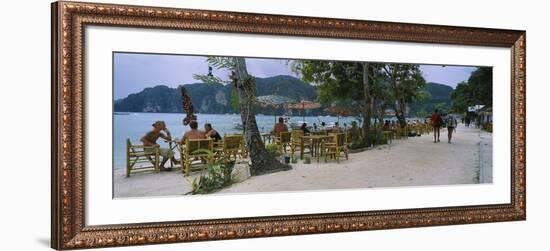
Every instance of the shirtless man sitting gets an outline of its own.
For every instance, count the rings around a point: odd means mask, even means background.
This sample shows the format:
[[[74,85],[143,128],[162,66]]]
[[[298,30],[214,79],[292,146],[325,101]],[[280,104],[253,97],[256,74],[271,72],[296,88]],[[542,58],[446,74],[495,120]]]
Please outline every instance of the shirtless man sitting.
[[[284,122],[284,120],[281,116],[280,118],[279,116],[278,123],[276,123],[272,131],[270,132],[276,137],[280,137],[280,133],[283,132],[288,132],[288,128]]]
[[[189,123],[191,130],[185,132],[180,142],[181,144],[185,144],[186,139],[205,139],[206,137],[204,132],[198,130],[198,122],[194,120]]]
[[[140,140],[144,146],[153,146],[159,149],[160,154],[163,158],[160,164],[160,171],[169,171],[172,169],[163,167],[170,158],[174,163],[178,163],[174,156],[174,151],[168,148],[161,148],[159,144],[156,143],[159,137],[169,141],[171,140],[171,137],[169,131],[166,127],[164,121],[156,121],[153,125],[153,130],[145,134]],[[151,151],[149,148],[147,151]]]

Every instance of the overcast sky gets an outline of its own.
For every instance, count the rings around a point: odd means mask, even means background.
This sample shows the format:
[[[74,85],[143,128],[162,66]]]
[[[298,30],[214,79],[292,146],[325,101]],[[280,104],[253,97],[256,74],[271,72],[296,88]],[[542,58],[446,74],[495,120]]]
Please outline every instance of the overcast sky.
[[[114,58],[114,95],[115,99],[124,98],[130,94],[139,92],[145,88],[163,84],[170,87],[176,87],[181,84],[186,84],[199,82],[193,78],[194,74],[208,74],[208,65],[205,60],[207,58],[200,56],[192,56],[147,54],[115,53]],[[448,66],[442,67],[438,65],[420,65],[423,75],[427,82],[433,82],[448,85],[454,88],[457,84],[468,79],[470,73],[476,69],[475,67],[453,66]],[[250,74],[259,77],[267,77],[279,75],[288,75],[297,76],[297,74],[291,71],[287,60],[273,59],[253,59],[247,58],[247,67]],[[226,79],[229,74],[229,71],[213,69],[213,74]]]

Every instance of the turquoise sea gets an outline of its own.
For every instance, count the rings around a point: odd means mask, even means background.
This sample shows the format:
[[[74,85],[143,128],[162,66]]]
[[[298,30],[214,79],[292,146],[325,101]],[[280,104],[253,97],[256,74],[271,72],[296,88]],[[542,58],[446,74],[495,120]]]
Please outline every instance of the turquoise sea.
[[[113,150],[114,158],[114,169],[120,169],[125,167],[125,158],[126,138],[128,138],[135,144],[142,144],[139,140],[144,134],[152,129],[152,124],[159,119],[165,121],[173,137],[181,138],[182,134],[190,128],[188,127],[183,128],[182,121],[186,114],[170,113],[124,113],[124,114],[114,114]],[[233,122],[241,122],[240,114],[198,114],[199,129],[203,129],[205,123],[211,123],[216,130],[223,136],[226,133],[240,133],[241,131],[234,128]],[[333,123],[339,121],[341,126],[345,123],[349,126],[354,119],[353,117],[321,116],[306,116],[305,118],[300,116],[294,116],[290,117],[290,122],[300,122],[305,120],[309,127],[315,123],[319,126],[323,121],[327,124]],[[257,115],[256,118],[260,132],[267,132],[271,131],[276,117],[272,115]],[[157,142],[163,147],[168,147],[160,138]],[[179,154],[175,157],[179,159]]]

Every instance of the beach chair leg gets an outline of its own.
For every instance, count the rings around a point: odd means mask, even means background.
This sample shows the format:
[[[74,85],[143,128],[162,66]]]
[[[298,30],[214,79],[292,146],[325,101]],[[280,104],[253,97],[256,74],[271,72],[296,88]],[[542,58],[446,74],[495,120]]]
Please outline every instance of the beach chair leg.
[[[130,177],[131,170],[131,166],[130,165],[129,160],[127,160],[126,171],[126,177]]]
[[[154,164],[155,171],[156,173],[160,172],[160,157],[158,151],[155,157],[155,166]]]

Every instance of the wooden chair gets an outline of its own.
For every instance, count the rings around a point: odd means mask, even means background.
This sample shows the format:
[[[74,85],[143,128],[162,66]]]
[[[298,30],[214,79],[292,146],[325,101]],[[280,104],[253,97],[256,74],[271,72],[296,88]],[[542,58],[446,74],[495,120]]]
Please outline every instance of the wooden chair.
[[[213,150],[214,156],[213,156],[215,160],[219,160],[219,159],[223,158],[224,154],[224,142],[223,140],[219,140],[217,141],[213,141]]]
[[[281,132],[279,136],[276,140],[276,144],[279,145],[279,151],[281,154],[286,153],[286,149],[287,145],[291,145],[291,132]]]
[[[304,148],[309,148],[311,153],[311,142],[307,142],[305,141],[302,143],[302,141],[301,137],[305,135],[304,131],[302,130],[293,130],[291,133],[291,137],[290,144],[292,157],[294,157],[294,153],[297,151],[302,151],[306,149]],[[305,149],[302,149],[302,145],[303,143],[303,148]]]
[[[326,163],[329,157],[337,160],[339,164],[340,154],[344,153],[346,160],[348,160],[348,148],[345,139],[345,134],[343,133],[338,133],[336,134],[331,134],[331,136],[333,136],[332,140],[327,142],[323,142],[321,146],[322,150],[321,151],[324,156],[325,156],[325,161]]]
[[[314,132],[311,134],[316,135],[328,135],[328,131],[326,130],[319,130],[321,131]]]
[[[408,139],[408,132],[407,127],[403,127],[397,126],[396,129],[396,134],[399,139]]]
[[[182,172],[184,172],[186,177],[194,170],[199,170],[206,165],[203,164],[213,161],[213,152],[214,152],[212,139],[185,139],[185,145],[179,145],[180,154],[182,157]],[[195,160],[201,161],[198,167],[193,165]],[[209,152],[196,151],[198,150],[206,150]]]
[[[126,140],[126,177],[130,177],[131,173],[138,172],[150,171],[159,172],[160,170],[159,165],[160,161],[160,152],[159,148],[153,146],[135,145],[132,144],[128,137]],[[134,167],[134,166],[139,163],[147,163],[152,165]]]
[[[229,159],[233,156],[234,159],[237,159],[238,154],[239,155],[243,158],[247,157],[246,156],[243,143],[243,136],[241,135],[225,135],[223,143],[223,154],[225,158]]]

